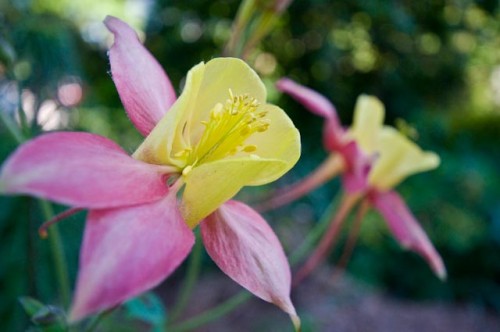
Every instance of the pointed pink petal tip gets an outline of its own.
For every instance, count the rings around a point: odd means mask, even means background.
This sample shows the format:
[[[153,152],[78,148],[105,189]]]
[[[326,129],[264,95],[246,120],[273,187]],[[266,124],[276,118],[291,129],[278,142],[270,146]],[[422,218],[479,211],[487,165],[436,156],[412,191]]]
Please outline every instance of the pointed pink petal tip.
[[[385,219],[392,233],[401,246],[417,253],[425,259],[438,278],[445,280],[447,276],[446,269],[441,257],[434,247],[424,231],[406,205],[402,198],[393,190],[388,192],[376,192],[372,194],[370,198],[375,207]]]
[[[208,217],[201,224],[201,230],[202,238],[208,253],[221,270],[235,281],[261,299],[275,304],[290,315],[295,324],[299,323],[295,309],[290,299],[291,281],[291,274],[289,265],[284,252],[278,239],[266,221],[255,211],[241,202],[229,201]]]
[[[326,98],[317,92],[313,90],[301,85],[290,79],[285,77],[279,80],[276,84],[277,89],[280,91],[288,94],[299,102],[308,109],[308,110],[317,115],[325,118],[336,117],[336,112],[335,108],[331,102]]]
[[[293,326],[294,324],[294,329],[296,332],[300,332],[301,330],[301,321],[299,316],[297,315],[290,315],[290,319],[291,319]]]
[[[189,253],[194,242],[193,232],[189,229],[178,211],[175,194],[171,194],[162,200],[153,203],[123,208],[100,210],[91,210],[88,215],[80,257],[80,263],[75,294],[69,317],[70,322],[75,322],[95,313],[112,308],[156,286],[173,272]]]
[[[325,125],[323,131],[323,139],[325,147],[329,150],[334,151],[342,144],[344,134],[344,130],[341,126],[335,107],[327,98],[315,91],[309,88],[299,84],[292,80],[286,77],[279,80],[276,84],[278,90],[289,95],[301,104],[308,110],[314,114],[325,118]]]
[[[138,37],[134,30],[127,24],[123,21],[116,17],[109,15],[107,15],[104,20],[103,22],[108,29],[110,31],[114,34],[118,34],[125,35],[129,38],[134,38],[138,39]]]
[[[138,130],[146,137],[176,100],[176,94],[168,77],[159,63],[141,43],[135,31],[126,23],[115,17],[107,16],[104,21],[105,26],[115,35],[114,43],[109,52],[112,77],[118,91],[121,100],[129,117]]]

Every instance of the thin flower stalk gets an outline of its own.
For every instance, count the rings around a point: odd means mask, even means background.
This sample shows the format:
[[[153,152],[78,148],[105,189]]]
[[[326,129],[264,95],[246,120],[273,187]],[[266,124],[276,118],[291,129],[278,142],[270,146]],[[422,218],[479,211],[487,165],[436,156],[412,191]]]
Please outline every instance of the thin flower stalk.
[[[338,211],[334,215],[333,219],[330,221],[329,226],[313,252],[309,256],[303,265],[294,276],[293,284],[294,286],[299,284],[316,269],[316,268],[325,258],[335,243],[341,229],[341,227],[352,209],[359,200],[360,199],[359,195],[343,195]]]
[[[70,302],[70,297],[71,291],[64,248],[62,242],[60,233],[57,227],[53,227],[50,231],[51,238],[49,242],[50,244],[50,250],[53,262],[56,272],[56,278],[59,286],[61,301],[64,306],[68,306]],[[22,131],[8,115],[0,110],[0,119],[11,135],[18,144],[23,144],[26,140],[26,138]],[[49,202],[48,202],[40,198],[39,203],[40,208],[45,219],[47,220],[53,217],[53,209]],[[19,108],[19,112],[22,125],[25,115],[20,106]],[[1,194],[2,186],[0,181],[0,192]]]
[[[169,318],[169,322],[175,322],[181,315],[183,311],[187,306],[189,301],[192,294],[193,289],[198,279],[201,268],[203,249],[202,242],[200,241],[199,234],[197,234],[197,240],[194,245],[188,264],[185,280],[184,280],[175,305],[172,309]]]
[[[275,209],[288,204],[304,196],[330,180],[341,174],[345,166],[342,157],[336,154],[332,154],[317,168],[307,176],[307,177],[291,186],[278,191],[255,207],[258,211],[263,212]]]
[[[346,268],[348,264],[355,247],[359,234],[363,220],[365,216],[369,209],[369,204],[365,199],[359,206],[354,220],[349,231],[343,250],[332,276],[332,280],[338,279],[342,274]]]
[[[48,233],[49,237],[50,249],[56,273],[56,278],[58,282],[58,286],[61,302],[65,308],[70,305],[71,291],[65,252],[60,233],[58,227],[52,227]],[[43,216],[47,219],[51,218],[54,215],[52,206],[48,201],[40,200],[39,201]]]
[[[279,20],[282,14],[288,7],[292,1],[290,0],[274,0],[270,1],[252,0],[246,0],[241,3],[237,16],[233,25],[232,34],[224,50],[223,54],[227,56],[236,56],[246,60],[262,39],[266,37]]]

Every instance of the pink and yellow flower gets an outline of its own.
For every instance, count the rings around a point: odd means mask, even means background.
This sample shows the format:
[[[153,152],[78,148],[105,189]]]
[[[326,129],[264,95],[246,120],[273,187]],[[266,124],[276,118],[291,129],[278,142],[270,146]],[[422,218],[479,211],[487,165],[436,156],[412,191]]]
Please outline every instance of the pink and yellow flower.
[[[295,164],[300,154],[300,140],[298,132],[289,118],[280,108],[266,103],[266,89],[256,73],[240,59],[218,58],[197,65],[189,71],[182,94],[177,98],[168,78],[161,67],[139,41],[136,34],[128,25],[116,18],[106,17],[105,24],[116,38],[109,52],[112,76],[128,116],[145,139],[132,156],[108,139],[94,134],[77,132],[62,132],[45,134],[23,145],[4,163],[0,175],[0,192],[7,194],[30,194],[80,208],[89,209],[80,256],[80,263],[75,294],[69,320],[77,321],[90,314],[113,307],[157,285],[175,270],[189,253],[195,239],[192,231],[199,223],[202,239],[209,254],[223,272],[255,295],[280,307],[299,324],[290,296],[291,278],[289,265],[276,235],[261,216],[245,204],[230,199],[243,187],[266,184],[279,178]]]
[[[321,116],[325,119],[323,134],[325,148],[330,154],[323,164],[306,179],[274,200],[275,206],[287,203],[314,189],[341,172],[343,185],[346,195],[343,200],[345,209],[341,208],[343,217],[360,198],[372,206],[383,216],[394,236],[402,246],[414,251],[424,258],[438,277],[442,279],[446,278],[446,271],[442,260],[423,230],[407,207],[403,200],[393,188],[410,175],[436,168],[441,163],[436,153],[423,151],[418,146],[392,127],[383,125],[384,113],[384,106],[376,97],[363,95],[358,98],[355,108],[353,126],[348,129],[342,127],[336,113],[335,107],[322,95],[289,79],[284,78],[277,83],[278,89],[292,96],[314,114]],[[325,237],[310,262],[307,272],[317,263],[330,247],[339,226],[332,223],[331,234]]]

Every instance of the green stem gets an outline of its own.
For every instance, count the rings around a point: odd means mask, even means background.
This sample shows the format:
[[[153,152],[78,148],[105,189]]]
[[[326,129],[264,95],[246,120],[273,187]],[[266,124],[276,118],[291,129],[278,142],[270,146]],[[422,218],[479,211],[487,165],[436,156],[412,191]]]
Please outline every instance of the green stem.
[[[49,228],[48,233],[52,256],[56,271],[56,276],[58,283],[62,302],[65,307],[69,307],[70,297],[70,285],[68,276],[66,259],[64,255],[64,249],[57,224]],[[54,215],[52,207],[50,203],[44,200],[39,200],[41,209],[45,219],[47,220],[51,219]]]
[[[297,264],[306,256],[319,240],[329,225],[329,221],[330,221],[333,214],[337,209],[341,200],[339,196],[330,203],[320,219],[313,229],[309,232],[306,238],[303,242],[290,256],[289,260],[292,266]]]
[[[242,291],[237,294],[219,305],[211,309],[204,312],[197,316],[173,326],[168,329],[169,332],[176,332],[189,331],[206,324],[223,316],[237,308],[240,305],[244,303],[251,298],[251,294],[246,291]]]
[[[66,307],[68,307],[70,302],[70,286],[66,259],[64,255],[64,249],[59,231],[56,224],[48,230],[49,240],[53,259],[56,271],[56,276],[59,286],[62,304]],[[0,120],[17,143],[21,144],[25,142],[30,133],[23,134],[19,127],[15,123],[5,112],[0,111]],[[50,220],[54,215],[52,205],[47,201],[40,199],[39,202],[42,213],[46,220]],[[25,115],[21,108],[19,108],[19,114],[21,119],[21,123],[26,120]]]
[[[367,200],[364,200],[361,204],[357,211],[355,218],[351,226],[351,229],[346,240],[343,251],[339,259],[335,269],[332,276],[332,280],[336,280],[340,276],[341,276],[346,269],[352,254],[355,247],[356,242],[358,238],[361,227],[362,222],[369,208],[369,204]]]
[[[101,313],[94,317],[94,318],[85,329],[84,332],[91,332],[95,330],[99,324],[103,319],[111,314],[117,307],[113,307],[113,308],[107,310]]]
[[[268,33],[278,20],[279,16],[274,12],[265,11],[260,15],[256,21],[255,27],[248,41],[244,45],[241,54],[242,59],[248,59],[249,54]]]
[[[170,315],[170,321],[173,322],[178,318],[185,308],[190,298],[195,285],[198,278],[201,267],[202,249],[202,242],[198,232],[197,234],[195,244],[190,257],[186,274],[186,279],[183,284],[180,293],[179,298],[177,302]]]
[[[228,42],[223,52],[224,56],[231,56],[238,57],[238,51],[237,53],[238,44],[242,42],[240,40],[244,29],[247,27],[256,9],[255,6],[255,0],[246,0],[241,3],[233,26],[232,33]]]
[[[17,114],[19,118],[19,124],[21,132],[22,133],[27,137],[29,137],[31,133],[30,133],[26,114],[22,106],[23,104],[22,94],[23,88],[24,88],[22,83],[18,81],[17,84],[17,88],[19,92],[18,95],[18,103]]]
[[[191,330],[206,324],[219,318],[227,314],[236,309],[239,305],[243,304],[251,298],[251,294],[245,290],[238,293],[219,305],[187,320],[172,326],[167,330],[170,332],[179,332]],[[328,222],[339,204],[341,198],[337,198],[330,203],[330,204],[320,220],[309,233],[306,239],[301,245],[290,257],[290,264],[295,265],[302,260],[314,246],[314,245],[319,239],[329,224]]]
[[[8,131],[17,143],[20,144],[24,142],[26,140],[24,136],[19,129],[19,128],[15,123],[6,113],[1,110],[0,111],[0,118],[4,126]]]

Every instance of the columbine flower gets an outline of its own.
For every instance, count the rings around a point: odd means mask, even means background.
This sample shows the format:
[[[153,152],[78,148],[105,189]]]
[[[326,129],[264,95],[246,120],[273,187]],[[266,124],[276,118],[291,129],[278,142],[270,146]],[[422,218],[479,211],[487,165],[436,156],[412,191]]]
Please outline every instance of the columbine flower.
[[[431,152],[424,152],[416,145],[392,127],[383,126],[384,106],[376,97],[363,95],[358,98],[355,109],[353,126],[347,130],[341,127],[334,107],[326,98],[314,91],[298,84],[289,79],[282,79],[277,84],[278,89],[290,95],[315,114],[325,118],[324,137],[324,146],[331,154],[322,165],[307,178],[272,202],[275,206],[287,203],[310,191],[339,173],[343,173],[342,181],[346,194],[336,219],[329,231],[298,277],[311,271],[329,249],[344,217],[359,199],[363,198],[366,204],[370,204],[381,213],[393,234],[402,246],[418,253],[426,260],[438,277],[442,279],[446,278],[446,271],[441,258],[424,232],[399,195],[393,188],[410,175],[436,168],[439,164],[439,157]]]
[[[259,214],[243,203],[229,200],[244,186],[262,185],[279,178],[295,164],[300,154],[299,134],[286,114],[277,107],[266,103],[266,91],[258,76],[240,59],[220,58],[199,64],[189,71],[184,90],[177,100],[169,79],[156,61],[140,43],[134,31],[122,21],[109,16],[104,23],[115,36],[115,41],[109,53],[112,76],[128,115],[136,127],[146,138],[132,157],[111,141],[95,134],[70,132],[45,134],[21,146],[5,163],[0,174],[0,188],[3,193],[31,194],[89,210],[81,252],[78,279],[69,320],[76,321],[92,313],[112,307],[155,286],[172,273],[188,254],[194,241],[192,229],[200,223],[202,239],[210,256],[225,273],[257,296],[282,308],[298,323],[295,310],[290,299],[290,269],[281,245],[272,230]]]

